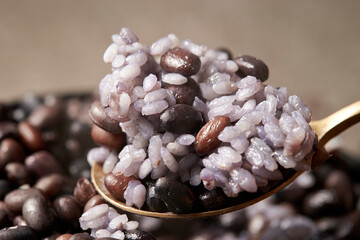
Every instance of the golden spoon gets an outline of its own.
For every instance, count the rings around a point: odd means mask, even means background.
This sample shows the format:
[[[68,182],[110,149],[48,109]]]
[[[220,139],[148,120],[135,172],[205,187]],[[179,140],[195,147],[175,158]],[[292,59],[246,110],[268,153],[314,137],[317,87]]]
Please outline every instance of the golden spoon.
[[[260,195],[258,194],[246,201],[232,206],[210,211],[189,213],[185,214],[177,214],[169,212],[164,213],[147,211],[127,206],[126,204],[115,199],[109,192],[104,185],[104,179],[105,175],[102,170],[102,168],[99,164],[95,164],[92,168],[91,173],[92,181],[97,191],[106,201],[114,206],[127,212],[145,216],[163,218],[197,218],[215,216],[242,209],[260,201],[272,195],[285,187],[295,180],[295,179],[304,172],[296,172],[280,184],[270,191]],[[360,101],[358,101],[346,107],[345,107],[334,113],[320,120],[309,122],[312,128],[318,136],[318,149],[309,160],[312,169],[313,169],[321,165],[327,158],[327,154],[323,147],[329,140],[360,121]]]

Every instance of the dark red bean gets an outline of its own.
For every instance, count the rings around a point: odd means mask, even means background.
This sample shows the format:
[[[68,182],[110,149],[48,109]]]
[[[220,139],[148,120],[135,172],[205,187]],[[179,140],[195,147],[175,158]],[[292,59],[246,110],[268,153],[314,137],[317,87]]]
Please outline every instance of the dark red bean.
[[[106,115],[104,107],[101,104],[99,100],[95,100],[97,101],[94,101],[89,110],[89,116],[93,123],[105,130],[114,134],[118,134],[122,133],[122,130],[119,124],[119,122],[111,118]]]
[[[75,198],[71,195],[62,195],[55,199],[53,203],[53,206],[56,212],[58,217],[66,224],[76,229],[79,225],[79,219],[82,213],[82,208]]]
[[[166,72],[173,73],[179,73],[185,76],[190,76],[195,74],[199,71],[201,64],[200,58],[197,56],[191,53],[189,50],[177,47],[177,48],[170,49],[170,50],[163,55],[162,55],[160,63],[161,68]]]
[[[28,120],[29,124],[38,129],[46,129],[54,127],[58,124],[63,120],[63,107],[61,103],[58,103],[50,106],[46,105],[43,105],[39,106],[32,111],[28,117],[27,122]]]
[[[108,132],[101,128],[96,125],[93,125],[91,133],[92,138],[95,143],[109,148],[114,150],[119,151],[126,145],[126,137],[124,133],[116,134]]]
[[[92,183],[86,178],[80,178],[77,182],[76,186],[74,189],[74,195],[77,200],[80,204],[82,206],[84,206],[90,198],[96,195],[96,191]]]
[[[23,122],[19,123],[18,126],[18,132],[20,137],[22,141],[26,146],[26,147],[35,152],[40,150],[44,148],[45,144],[41,135],[41,132],[37,129],[24,120]]]
[[[13,225],[16,226],[27,226],[27,224],[23,216],[21,215],[16,216],[13,220]]]
[[[226,116],[217,116],[212,120],[208,121],[200,130],[197,134],[195,140],[194,147],[196,152],[201,155],[209,153],[218,147],[221,143],[221,142],[218,138],[218,136],[223,129],[231,124],[230,119]]]
[[[22,211],[22,208],[24,203],[29,197],[36,196],[43,196],[42,192],[40,190],[33,188],[29,188],[27,189],[18,189],[14,190],[6,195],[4,201],[6,205],[10,212],[11,211],[15,213],[18,213]]]
[[[164,86],[165,89],[169,89],[173,94],[176,100],[176,103],[181,104],[183,104],[192,105],[196,96],[199,96],[201,92],[199,86],[192,78],[188,78],[188,80],[185,84],[179,85],[174,85],[165,83]]]
[[[125,175],[119,174],[107,173],[104,180],[104,184],[107,189],[113,197],[121,201],[125,201],[124,197],[123,196],[126,189],[130,181],[135,179],[136,178],[132,176],[128,177],[123,176]]]
[[[7,138],[2,141],[1,140],[0,149],[0,169],[4,169],[5,165],[11,162],[23,162],[25,157],[25,154],[23,146],[17,141],[13,139],[9,138]]]
[[[98,194],[94,196],[88,200],[84,207],[84,210],[82,211],[86,212],[89,209],[97,205],[99,205],[105,203],[106,203],[104,199],[101,197],[102,196]]]
[[[197,132],[201,128],[203,121],[202,114],[195,109],[191,106],[183,104],[177,104],[171,107],[166,110],[160,115],[160,126],[166,131],[177,134],[192,134]]]
[[[57,237],[56,240],[68,240],[74,235],[67,233],[65,234],[63,234]]]
[[[15,183],[20,186],[27,183],[30,183],[31,179],[30,175],[26,168],[25,168],[24,164],[17,162],[11,162],[13,163],[9,163],[5,166],[5,170],[8,180],[9,180]]]
[[[44,176],[37,180],[33,187],[41,190],[48,199],[52,198],[56,196],[60,193],[64,186],[69,184],[68,181],[65,176],[57,173],[55,173]]]
[[[44,151],[39,151],[34,153],[26,158],[25,161],[25,165],[29,172],[31,173],[38,178],[39,178],[46,175],[54,173],[62,173],[62,169],[60,164],[50,152],[43,150]]]
[[[37,195],[39,196],[33,196],[29,198],[25,201],[23,206],[22,209],[22,214],[28,226],[38,232],[45,232],[49,230],[53,227],[53,225],[55,222],[55,217],[54,213],[49,206],[47,201],[45,197],[41,195]]]
[[[269,73],[268,67],[266,65],[263,61],[257,58],[247,55],[242,55],[234,59],[235,63],[237,64],[239,68],[236,74],[242,78],[246,77],[247,76],[253,76],[260,80],[264,82],[268,79]]]

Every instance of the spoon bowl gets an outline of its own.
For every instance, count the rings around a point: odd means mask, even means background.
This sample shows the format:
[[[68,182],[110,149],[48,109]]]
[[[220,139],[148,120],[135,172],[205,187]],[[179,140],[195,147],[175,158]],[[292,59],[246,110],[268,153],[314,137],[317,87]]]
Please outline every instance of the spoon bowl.
[[[219,215],[243,209],[268,197],[279,191],[294,181],[297,177],[304,172],[298,171],[294,171],[283,179],[279,184],[275,186],[265,193],[243,193],[247,195],[240,199],[240,196],[236,198],[236,203],[231,206],[209,211],[199,212],[195,212],[184,214],[177,214],[169,212],[164,212],[162,213],[143,210],[128,206],[124,203],[114,198],[105,187],[104,182],[105,175],[100,164],[94,164],[91,170],[92,181],[98,193],[109,203],[115,207],[127,212],[150,217],[165,218],[201,218]],[[360,121],[360,101],[358,101],[320,120],[309,122],[312,128],[318,136],[318,149],[308,161],[311,165],[311,168],[314,169],[321,165],[329,156],[323,146],[331,139],[353,125]]]

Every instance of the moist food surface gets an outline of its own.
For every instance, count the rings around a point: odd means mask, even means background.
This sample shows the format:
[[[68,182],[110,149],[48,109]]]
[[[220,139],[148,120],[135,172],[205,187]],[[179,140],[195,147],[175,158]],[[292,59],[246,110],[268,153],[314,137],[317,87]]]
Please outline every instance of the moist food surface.
[[[135,178],[128,183],[123,197],[116,197],[128,205],[146,209],[161,209],[161,211],[172,211],[175,200],[162,195],[158,181],[174,183],[174,189],[181,192],[184,187],[190,192],[191,201],[187,201],[190,205],[177,213],[201,211],[201,196],[208,191],[215,191],[225,195],[225,199],[238,197],[243,192],[255,193],[266,190],[275,183],[282,180],[288,170],[302,171],[310,168],[307,159],[311,156],[316,140],[315,132],[310,128],[311,112],[305,103],[296,95],[289,96],[286,87],[274,87],[264,83],[268,79],[269,71],[265,63],[260,59],[247,55],[241,55],[232,59],[229,51],[212,49],[188,40],[180,40],[175,34],[170,34],[154,42],[149,47],[141,43],[136,35],[128,28],[122,28],[119,34],[112,35],[113,42],[104,52],[104,62],[111,64],[111,73],[107,74],[99,83],[100,105],[96,105],[95,112],[90,114],[97,126],[110,134],[119,134],[113,130],[116,121],[123,132],[126,142],[120,151],[110,143],[97,141],[101,146],[90,151],[87,158],[91,165],[97,162],[103,165],[104,173],[122,178]],[[108,189],[111,193],[117,186],[113,184]],[[118,191],[114,191],[113,195],[119,195]]]

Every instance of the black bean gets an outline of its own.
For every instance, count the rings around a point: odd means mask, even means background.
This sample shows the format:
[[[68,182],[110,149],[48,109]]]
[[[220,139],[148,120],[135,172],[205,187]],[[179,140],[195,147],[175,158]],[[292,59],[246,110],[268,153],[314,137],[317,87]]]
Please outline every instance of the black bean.
[[[192,105],[196,96],[200,96],[200,90],[199,86],[192,78],[188,78],[188,80],[185,84],[179,85],[174,85],[165,83],[164,86],[165,89],[169,89],[173,94],[176,100],[176,103],[181,104],[183,104]]]
[[[246,77],[247,76],[253,76],[262,81],[266,81],[268,79],[269,73],[268,67],[266,65],[263,61],[257,58],[247,55],[242,55],[234,59],[235,63],[237,64],[239,68],[236,74],[242,78]]]
[[[281,228],[284,232],[288,239],[318,239],[318,232],[315,223],[309,218],[305,216],[301,216],[288,217],[287,219],[283,219],[281,224]]]
[[[24,203],[29,197],[34,196],[42,196],[42,194],[40,190],[33,188],[29,188],[27,189],[17,189],[12,191],[6,195],[4,201],[6,205],[10,212],[11,211],[15,213],[18,213],[22,211],[22,208]]]
[[[333,170],[327,177],[324,183],[324,187],[328,189],[335,189],[340,199],[339,200],[343,205],[345,211],[349,211],[353,208],[355,203],[354,198],[355,198],[354,193],[352,188],[352,184],[350,179],[346,173],[342,171],[338,170]]]
[[[39,238],[38,234],[31,228],[27,226],[16,226],[9,228],[0,230],[0,239],[9,240],[38,240]]]
[[[157,197],[166,205],[168,210],[177,214],[183,213],[190,212],[194,206],[195,200],[194,194],[191,191],[186,185],[182,183],[172,179],[166,177],[162,177],[156,181],[154,190]]]
[[[125,240],[156,240],[156,238],[152,235],[149,233],[143,231],[137,230],[125,230],[124,232],[125,236]]]
[[[171,107],[166,110],[160,115],[160,124],[163,129],[172,133],[179,134],[188,134],[186,133],[192,134],[196,132],[202,127],[203,121],[202,114],[192,107],[188,105],[182,104],[177,104]]]
[[[66,224],[71,227],[76,228],[79,226],[79,219],[82,213],[82,208],[77,201],[72,195],[62,195],[54,200],[53,205],[58,217]]]
[[[22,214],[28,226],[38,232],[45,232],[49,230],[53,227],[53,225],[55,222],[55,217],[54,213],[49,206],[47,201],[45,197],[40,195],[38,196],[33,196],[27,199],[24,203],[22,210]]]
[[[227,198],[223,191],[219,188],[216,188],[211,191],[205,191],[199,194],[198,199],[199,197],[199,203],[203,209],[207,210],[211,210],[219,208],[223,206],[226,202]]]
[[[32,151],[37,151],[43,149],[45,146],[45,144],[40,131],[25,121],[24,121],[18,124],[18,132],[20,137],[22,141],[26,146],[26,147]]]
[[[168,211],[167,207],[157,194],[155,186],[155,182],[153,182],[149,184],[147,191],[146,201],[146,205],[149,209],[150,211],[159,212],[164,212]]]
[[[171,49],[163,55],[162,55],[160,63],[161,68],[166,72],[175,73],[179,73],[185,76],[190,76],[195,74],[199,71],[201,64],[200,58],[197,56],[191,53],[189,50],[181,48],[174,48],[172,49]]]
[[[104,107],[101,104],[99,100],[95,100],[97,101],[94,101],[89,110],[89,116],[93,123],[95,124],[101,128],[109,132],[117,134],[118,133],[122,133],[122,130],[119,124],[119,122],[111,118],[106,115]]]
[[[84,178],[80,178],[77,182],[76,186],[73,193],[75,197],[82,207],[83,206],[84,206],[88,200],[92,197],[96,195],[96,191],[93,185],[88,179]]]
[[[328,215],[336,215],[340,214],[344,212],[344,207],[339,194],[335,189],[322,189],[315,191],[307,196],[306,197],[303,203],[303,210],[305,214],[311,217],[316,218]]]
[[[276,198],[280,201],[284,201],[295,204],[300,204],[304,199],[304,198],[308,192],[307,193],[307,189],[303,188],[298,184],[295,182],[282,190],[284,190],[285,191],[280,191],[276,194]]]
[[[62,173],[62,169],[59,163],[51,153],[47,151],[43,150],[34,153],[26,158],[25,161],[25,165],[29,172],[33,174],[35,176],[39,178],[46,175],[54,173]]]
[[[221,226],[225,227],[225,228],[234,232],[240,232],[241,230],[242,229],[238,227],[241,226],[249,225],[251,224],[246,222],[249,220],[245,212],[246,211],[236,211],[238,212],[233,212],[226,214],[221,215],[218,217],[220,222]],[[258,223],[257,226],[259,226]]]
[[[340,225],[340,219],[335,217],[325,217],[321,219],[320,219],[316,222],[319,233],[319,236],[322,238],[320,239],[324,239],[329,236],[334,236],[338,226]]]
[[[336,239],[360,239],[360,213],[359,211],[355,211],[349,214],[344,218],[342,220],[338,226],[335,236],[336,236]]]
[[[4,169],[5,165],[11,162],[23,162],[25,157],[25,153],[24,150],[22,146],[19,142],[15,140],[10,138],[7,138],[2,141],[1,140],[0,149],[0,169]]]

